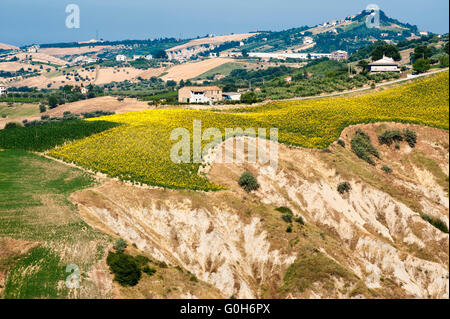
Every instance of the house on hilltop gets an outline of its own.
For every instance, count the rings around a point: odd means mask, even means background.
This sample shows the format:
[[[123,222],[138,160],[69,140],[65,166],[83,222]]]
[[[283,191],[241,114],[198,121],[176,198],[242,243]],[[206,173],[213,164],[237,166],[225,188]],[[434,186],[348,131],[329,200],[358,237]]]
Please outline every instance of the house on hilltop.
[[[388,72],[400,72],[399,65],[399,64],[389,57],[387,57],[383,55],[383,58],[379,60],[373,62],[369,64],[370,70],[371,73]]]
[[[183,88],[179,89],[178,94],[178,101],[181,103],[210,103],[223,100],[222,91],[218,86],[195,87],[193,86],[183,87]]]

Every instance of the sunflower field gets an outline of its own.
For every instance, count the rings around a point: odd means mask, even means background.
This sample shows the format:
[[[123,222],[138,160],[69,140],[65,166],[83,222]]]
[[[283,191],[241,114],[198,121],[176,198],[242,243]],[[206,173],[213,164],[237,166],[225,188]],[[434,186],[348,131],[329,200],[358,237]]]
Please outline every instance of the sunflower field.
[[[279,128],[279,143],[312,148],[325,148],[338,138],[342,130],[349,125],[385,121],[421,124],[449,130],[449,72],[445,71],[425,79],[366,95],[351,97],[327,98],[301,101],[275,102],[264,106],[221,112],[180,109],[163,109],[128,113],[102,117],[104,121],[124,124],[119,126],[51,150],[50,155],[108,175],[112,177],[168,188],[202,190],[210,191],[223,189],[220,185],[213,184],[206,178],[197,173],[201,164],[189,163],[174,164],[170,158],[170,150],[175,142],[170,139],[171,131],[176,128],[185,128],[192,134],[194,120],[201,120],[202,130],[209,128],[217,128],[224,132],[226,128]]]

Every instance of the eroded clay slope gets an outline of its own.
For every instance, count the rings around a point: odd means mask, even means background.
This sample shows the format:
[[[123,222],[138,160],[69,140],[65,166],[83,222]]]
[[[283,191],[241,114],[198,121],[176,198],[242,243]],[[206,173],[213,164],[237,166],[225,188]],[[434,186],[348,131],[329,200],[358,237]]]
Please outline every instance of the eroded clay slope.
[[[218,163],[213,150],[210,155],[210,164],[204,171],[212,181],[228,186],[228,190],[215,193],[166,190],[128,185],[117,181],[110,181],[99,187],[74,194],[71,199],[79,205],[80,213],[89,223],[106,232],[125,238],[154,258],[182,267],[219,290],[223,297],[256,298],[272,297],[311,298],[346,298],[350,297],[383,298],[413,297],[426,298],[448,298],[449,236],[422,219],[423,214],[439,218],[448,226],[449,207],[448,186],[449,143],[448,132],[419,126],[386,123],[349,127],[341,135],[346,147],[335,144],[324,150],[312,150],[279,146],[279,161],[277,169],[250,163],[233,164]],[[372,166],[357,158],[350,149],[350,140],[357,127],[369,134],[381,157],[376,166]],[[407,127],[418,134],[418,143],[414,149],[402,142],[399,149],[378,145],[377,136],[382,130]],[[261,187],[258,191],[248,194],[238,186],[237,181],[244,170],[249,170],[256,176]],[[292,232],[287,232],[287,224],[275,209],[282,206],[290,208],[296,217],[303,217],[305,225],[293,221]],[[337,185],[346,181],[352,186],[348,194],[342,195],[337,192]],[[389,174],[380,169],[385,164],[394,171]],[[251,138],[248,143],[262,143]]]

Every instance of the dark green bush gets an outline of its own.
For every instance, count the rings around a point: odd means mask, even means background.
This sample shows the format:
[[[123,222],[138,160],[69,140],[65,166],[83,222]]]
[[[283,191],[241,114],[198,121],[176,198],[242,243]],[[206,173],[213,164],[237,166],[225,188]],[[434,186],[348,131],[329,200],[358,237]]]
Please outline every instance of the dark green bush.
[[[115,253],[109,252],[107,259],[107,263],[114,275],[114,279],[122,286],[133,286],[137,285],[141,277],[141,271],[136,262],[134,258],[130,255],[125,254],[120,252]]]
[[[253,174],[247,171],[245,171],[241,176],[238,182],[241,187],[248,193],[254,190],[257,190],[260,186],[257,181],[257,180],[253,175]]]
[[[370,138],[367,133],[363,132],[362,130],[358,129],[353,137],[351,141],[351,146],[353,151],[357,156],[371,165],[375,165],[375,161],[372,158],[373,155],[377,158],[380,158],[379,154],[376,148],[372,144]]]
[[[287,233],[292,233],[292,225],[288,225],[287,229],[286,230]]]
[[[295,221],[300,224],[303,225],[305,225],[305,223],[302,217],[300,216],[296,218],[295,217]]]
[[[381,134],[378,138],[380,144],[384,144],[389,146],[392,145],[393,142],[399,142],[403,141],[403,135],[401,131],[397,130],[387,130]]]
[[[148,275],[151,276],[155,273],[156,273],[156,269],[152,267],[150,267],[147,265],[143,267],[142,271]]]
[[[350,184],[347,182],[343,182],[338,185],[337,189],[340,194],[343,194],[350,191]]]
[[[290,223],[292,222],[293,218],[293,213],[290,208],[284,207],[278,207],[276,210],[282,213],[283,213],[282,218],[285,222]]]
[[[438,229],[445,233],[449,233],[448,227],[447,226],[443,221],[438,218],[435,218],[426,214],[424,214],[423,216],[422,214],[422,219],[426,221]]]
[[[392,173],[392,169],[389,167],[385,165],[382,167],[382,170],[387,173]]]
[[[414,148],[417,142],[417,135],[415,132],[408,129],[405,129],[404,132],[404,137],[406,141],[412,149],[413,148]]]
[[[343,140],[339,139],[337,142],[339,145],[345,148],[345,142]]]
[[[403,141],[404,140],[408,143],[410,147],[414,148],[417,142],[417,134],[409,129],[405,129],[404,131],[394,130],[387,130],[381,134],[378,138],[380,144],[384,144],[389,146],[393,143],[395,143],[395,147],[396,149],[400,149],[400,147],[399,143]]]
[[[10,122],[6,124],[4,128],[4,129],[8,129],[19,128],[23,126],[20,123],[16,122]]]

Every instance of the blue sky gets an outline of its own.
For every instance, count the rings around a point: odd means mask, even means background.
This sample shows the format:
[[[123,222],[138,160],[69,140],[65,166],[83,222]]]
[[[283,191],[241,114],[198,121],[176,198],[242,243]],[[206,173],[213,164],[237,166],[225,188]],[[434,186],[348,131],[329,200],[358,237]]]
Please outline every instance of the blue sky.
[[[390,16],[404,22],[418,25],[420,29],[440,33],[447,33],[449,28],[449,0],[373,0],[369,1],[347,0],[318,0],[314,1],[292,0],[171,0],[158,1],[144,0],[0,0],[0,42],[18,45],[41,43],[80,41],[95,38],[97,29],[101,37],[107,40],[136,39],[163,37],[179,37],[184,38],[211,33],[218,34],[239,33],[254,30],[279,30],[306,25],[314,25],[321,22],[344,17],[362,10],[369,4],[375,3]],[[67,16],[65,12],[66,6],[71,3],[79,5],[81,13],[81,29],[67,29],[64,24]]]

